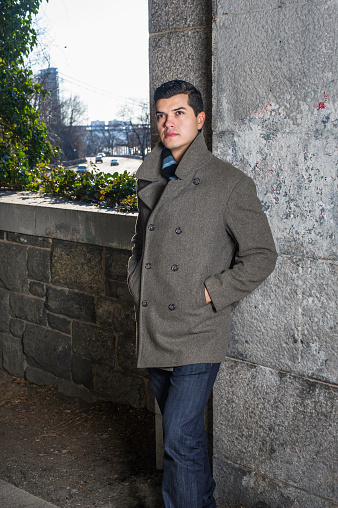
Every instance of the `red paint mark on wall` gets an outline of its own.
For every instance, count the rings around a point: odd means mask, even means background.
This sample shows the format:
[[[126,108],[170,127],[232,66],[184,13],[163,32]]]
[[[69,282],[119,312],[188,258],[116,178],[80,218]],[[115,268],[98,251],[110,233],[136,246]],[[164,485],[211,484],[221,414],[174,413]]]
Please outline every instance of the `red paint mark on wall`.
[[[324,102],[320,102],[318,105],[317,109],[325,109],[325,103],[326,103],[328,99],[327,100],[327,96],[324,90]]]

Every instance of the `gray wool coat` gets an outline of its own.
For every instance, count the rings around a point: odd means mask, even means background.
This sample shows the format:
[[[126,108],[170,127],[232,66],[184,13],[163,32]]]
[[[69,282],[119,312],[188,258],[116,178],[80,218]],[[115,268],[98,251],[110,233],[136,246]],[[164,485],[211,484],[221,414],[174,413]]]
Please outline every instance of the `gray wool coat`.
[[[139,214],[133,239],[133,249],[128,268],[130,291],[134,298],[137,323],[137,367],[169,367],[199,363],[219,363],[225,359],[229,339],[231,305],[250,293],[273,271],[276,260],[276,251],[268,222],[257,197],[254,182],[241,171],[211,154],[206,147],[203,135],[199,134],[185,153],[176,171],[179,181],[168,181],[161,174],[161,153],[163,146],[160,142],[137,170]],[[205,286],[213,302],[206,305]]]

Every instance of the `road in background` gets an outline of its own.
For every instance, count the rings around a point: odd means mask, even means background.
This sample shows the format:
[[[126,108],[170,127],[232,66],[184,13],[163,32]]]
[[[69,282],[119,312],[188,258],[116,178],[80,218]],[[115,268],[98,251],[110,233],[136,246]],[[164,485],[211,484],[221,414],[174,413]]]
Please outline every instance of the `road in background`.
[[[115,172],[122,173],[126,171],[129,173],[135,173],[139,167],[142,163],[142,159],[129,158],[121,157],[107,156],[103,158],[103,163],[95,163],[95,157],[87,157],[88,169],[91,169],[91,162],[96,166],[97,170],[102,172],[114,174]],[[115,158],[120,164],[117,166],[111,166],[110,161]],[[69,167],[69,169],[76,170],[78,165]]]
[[[141,159],[128,158],[122,157],[107,156],[103,158],[103,163],[96,163],[96,168],[100,171],[107,173],[111,173],[112,174],[116,172],[121,173],[128,170],[128,173],[135,173],[139,167],[142,163]],[[90,168],[91,166],[91,162],[95,165],[95,157],[87,157],[87,163]],[[112,159],[116,159],[120,164],[117,166],[111,166],[110,163]]]

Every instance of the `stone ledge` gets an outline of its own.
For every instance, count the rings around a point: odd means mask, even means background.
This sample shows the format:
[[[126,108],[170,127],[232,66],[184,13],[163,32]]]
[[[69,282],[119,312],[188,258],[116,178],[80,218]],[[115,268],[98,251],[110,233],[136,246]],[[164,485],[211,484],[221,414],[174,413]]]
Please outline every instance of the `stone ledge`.
[[[63,198],[26,192],[4,192],[0,193],[0,230],[16,233],[96,245],[131,250],[131,239],[134,233],[137,213],[122,213],[84,203],[75,203]]]

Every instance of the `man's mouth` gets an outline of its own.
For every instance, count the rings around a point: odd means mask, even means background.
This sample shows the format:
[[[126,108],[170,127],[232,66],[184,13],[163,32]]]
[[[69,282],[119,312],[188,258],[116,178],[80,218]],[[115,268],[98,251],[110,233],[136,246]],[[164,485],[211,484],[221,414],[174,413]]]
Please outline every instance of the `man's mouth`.
[[[177,133],[171,132],[166,132],[165,135],[166,139],[168,137],[174,137],[178,135]]]

